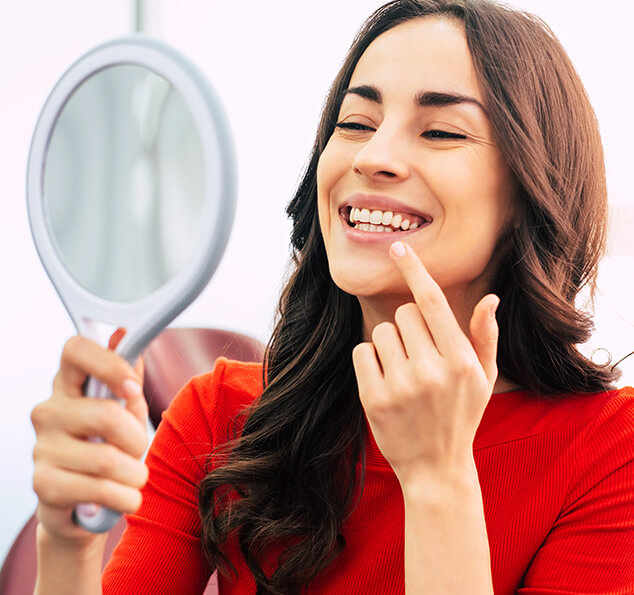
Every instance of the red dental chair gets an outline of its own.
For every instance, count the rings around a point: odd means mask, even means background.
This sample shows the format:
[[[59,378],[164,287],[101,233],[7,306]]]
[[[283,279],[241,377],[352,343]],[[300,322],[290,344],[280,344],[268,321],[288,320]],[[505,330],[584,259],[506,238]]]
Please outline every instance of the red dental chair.
[[[158,426],[162,413],[178,390],[193,376],[211,370],[216,358],[220,356],[242,361],[262,361],[265,347],[257,340],[242,334],[216,329],[194,328],[168,328],[152,341],[143,354],[145,364],[144,393],[149,406],[149,416],[154,428]],[[33,592],[36,576],[36,558],[35,535],[37,520],[33,514],[15,540],[0,571],[0,595],[25,595]],[[125,518],[121,517],[120,522],[110,531],[104,555],[104,567],[125,528]],[[217,580],[214,572],[204,593],[210,595],[217,594]]]

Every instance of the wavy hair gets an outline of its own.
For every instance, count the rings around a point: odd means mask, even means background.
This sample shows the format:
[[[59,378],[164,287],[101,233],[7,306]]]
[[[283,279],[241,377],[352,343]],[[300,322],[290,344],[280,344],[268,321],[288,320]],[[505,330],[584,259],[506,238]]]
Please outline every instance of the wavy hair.
[[[607,220],[607,195],[603,154],[597,120],[582,84],[562,46],[549,28],[538,17],[486,0],[394,0],[375,11],[358,32],[325,102],[310,160],[286,213],[292,218],[292,272],[280,298],[276,325],[265,354],[262,394],[243,416],[243,428],[210,460],[218,462],[199,485],[203,548],[210,563],[228,575],[233,568],[221,549],[229,536],[236,538],[261,595],[299,593],[340,554],[346,544],[340,529],[361,495],[365,466],[366,427],[351,361],[352,348],[361,341],[361,312],[357,299],[339,289],[331,279],[317,213],[316,171],[319,158],[334,129],[344,92],[359,58],[375,37],[407,20],[433,15],[462,22],[496,139],[517,181],[516,223],[505,232],[501,262],[491,290],[502,298],[497,315],[500,328],[498,367],[501,376],[538,394],[552,397],[572,393],[591,393],[611,388],[619,373],[589,360],[576,347],[590,337],[593,319],[574,303],[584,285],[594,292],[599,259],[604,252]],[[276,560],[266,558],[274,544],[281,548]]]

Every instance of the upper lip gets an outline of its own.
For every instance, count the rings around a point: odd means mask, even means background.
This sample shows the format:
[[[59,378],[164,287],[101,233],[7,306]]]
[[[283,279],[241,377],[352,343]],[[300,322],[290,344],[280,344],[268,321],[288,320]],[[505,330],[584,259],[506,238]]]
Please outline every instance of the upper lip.
[[[401,201],[388,196],[362,193],[356,193],[352,195],[340,206],[340,211],[348,207],[375,209],[385,211],[391,211],[416,215],[428,221],[432,221],[433,217],[429,214],[421,211],[410,206]]]

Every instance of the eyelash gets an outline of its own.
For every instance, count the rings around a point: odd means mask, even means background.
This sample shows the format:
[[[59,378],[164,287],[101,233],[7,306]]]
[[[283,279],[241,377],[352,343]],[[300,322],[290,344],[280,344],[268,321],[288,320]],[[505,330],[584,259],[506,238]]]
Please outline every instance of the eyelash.
[[[467,139],[465,135],[438,130],[433,130],[427,131],[420,136],[431,135],[427,138],[445,139]],[[351,122],[339,122],[334,126],[337,128],[359,131],[366,131],[373,130],[373,128],[359,123]]]

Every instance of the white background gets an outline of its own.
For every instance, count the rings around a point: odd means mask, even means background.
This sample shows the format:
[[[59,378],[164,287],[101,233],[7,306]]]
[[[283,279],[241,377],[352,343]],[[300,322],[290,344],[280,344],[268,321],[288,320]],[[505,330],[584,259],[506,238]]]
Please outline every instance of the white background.
[[[283,213],[308,156],[324,96],[361,21],[381,3],[376,0],[277,0],[236,2],[213,0],[150,1],[149,33],[170,43],[194,60],[207,74],[226,106],[238,150],[239,188],[237,218],[223,263],[200,298],[174,322],[175,326],[212,326],[245,332],[265,341],[271,328],[274,307],[288,255],[289,225]],[[31,487],[33,433],[28,414],[36,403],[48,397],[63,342],[74,330],[39,262],[29,232],[25,206],[25,172],[29,141],[41,106],[58,77],[82,53],[101,42],[133,31],[133,14],[130,0],[21,0],[0,0],[0,181],[2,213],[0,217],[0,402],[0,561],[36,503]],[[511,4],[542,16],[560,38],[581,74],[600,121],[606,153],[611,204],[617,224],[613,229],[609,256],[602,265],[595,337],[591,346],[607,348],[616,360],[634,349],[634,317],[631,306],[634,287],[634,198],[630,180],[633,164],[634,120],[632,110],[634,48],[630,28],[634,18],[634,4],[627,0],[607,2],[604,10],[596,10],[593,3],[576,0],[517,0]],[[634,356],[624,366],[623,384],[634,384]]]

